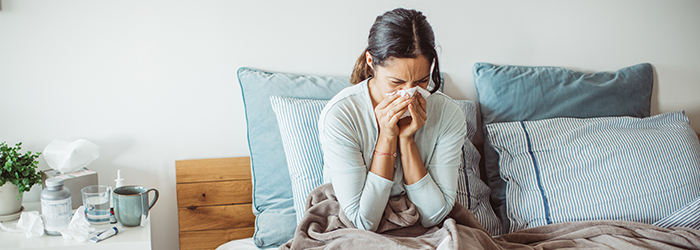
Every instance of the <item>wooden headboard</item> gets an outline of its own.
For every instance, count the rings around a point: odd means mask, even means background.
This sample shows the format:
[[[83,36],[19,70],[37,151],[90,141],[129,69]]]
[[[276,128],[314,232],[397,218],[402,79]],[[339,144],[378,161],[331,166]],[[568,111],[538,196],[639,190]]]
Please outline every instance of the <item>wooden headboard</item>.
[[[250,161],[250,157],[237,157],[235,158],[223,158],[176,161],[176,181],[178,212],[179,236],[180,249],[214,249],[220,245],[232,240],[253,237],[255,216],[252,212],[252,187]]]

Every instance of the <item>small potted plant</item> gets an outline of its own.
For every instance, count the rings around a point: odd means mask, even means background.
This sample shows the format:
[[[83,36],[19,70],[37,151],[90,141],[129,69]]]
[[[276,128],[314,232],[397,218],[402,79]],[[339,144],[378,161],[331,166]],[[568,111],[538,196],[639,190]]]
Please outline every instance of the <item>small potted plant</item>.
[[[23,193],[29,191],[31,187],[42,182],[40,171],[37,171],[38,158],[41,153],[33,153],[30,151],[23,154],[19,152],[21,149],[21,142],[17,143],[14,147],[8,146],[5,141],[0,144],[0,216],[18,214],[21,210]]]

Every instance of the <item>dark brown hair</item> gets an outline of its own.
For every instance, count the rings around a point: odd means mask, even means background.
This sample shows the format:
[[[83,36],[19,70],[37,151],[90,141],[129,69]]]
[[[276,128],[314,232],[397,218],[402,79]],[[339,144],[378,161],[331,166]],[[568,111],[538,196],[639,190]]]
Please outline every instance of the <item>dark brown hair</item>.
[[[368,45],[366,49],[357,60],[351,76],[351,83],[356,84],[368,78],[373,76],[373,71],[366,61],[366,52],[371,53],[373,67],[379,66],[385,66],[388,59],[395,58],[415,58],[421,55],[425,56],[431,64],[434,64],[431,74],[431,78],[435,86],[430,92],[434,93],[442,85],[437,54],[435,47],[434,34],[432,28],[425,17],[420,11],[397,8],[377,17],[369,32]]]

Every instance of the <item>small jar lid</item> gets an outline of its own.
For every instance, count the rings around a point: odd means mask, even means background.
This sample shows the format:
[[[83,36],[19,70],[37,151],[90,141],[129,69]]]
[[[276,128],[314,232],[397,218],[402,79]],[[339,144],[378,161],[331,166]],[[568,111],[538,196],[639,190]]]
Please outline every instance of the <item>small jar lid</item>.
[[[46,187],[59,187],[64,185],[64,180],[60,178],[48,178],[50,179],[46,179],[45,183]]]

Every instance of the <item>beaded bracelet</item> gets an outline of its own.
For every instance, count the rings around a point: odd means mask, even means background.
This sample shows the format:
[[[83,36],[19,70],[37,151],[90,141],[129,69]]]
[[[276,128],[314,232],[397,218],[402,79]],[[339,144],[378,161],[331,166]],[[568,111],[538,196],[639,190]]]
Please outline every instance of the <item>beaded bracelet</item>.
[[[382,155],[393,156],[395,158],[397,157],[397,153],[395,151],[393,154],[389,153],[380,152],[375,150],[374,153],[374,155]]]

